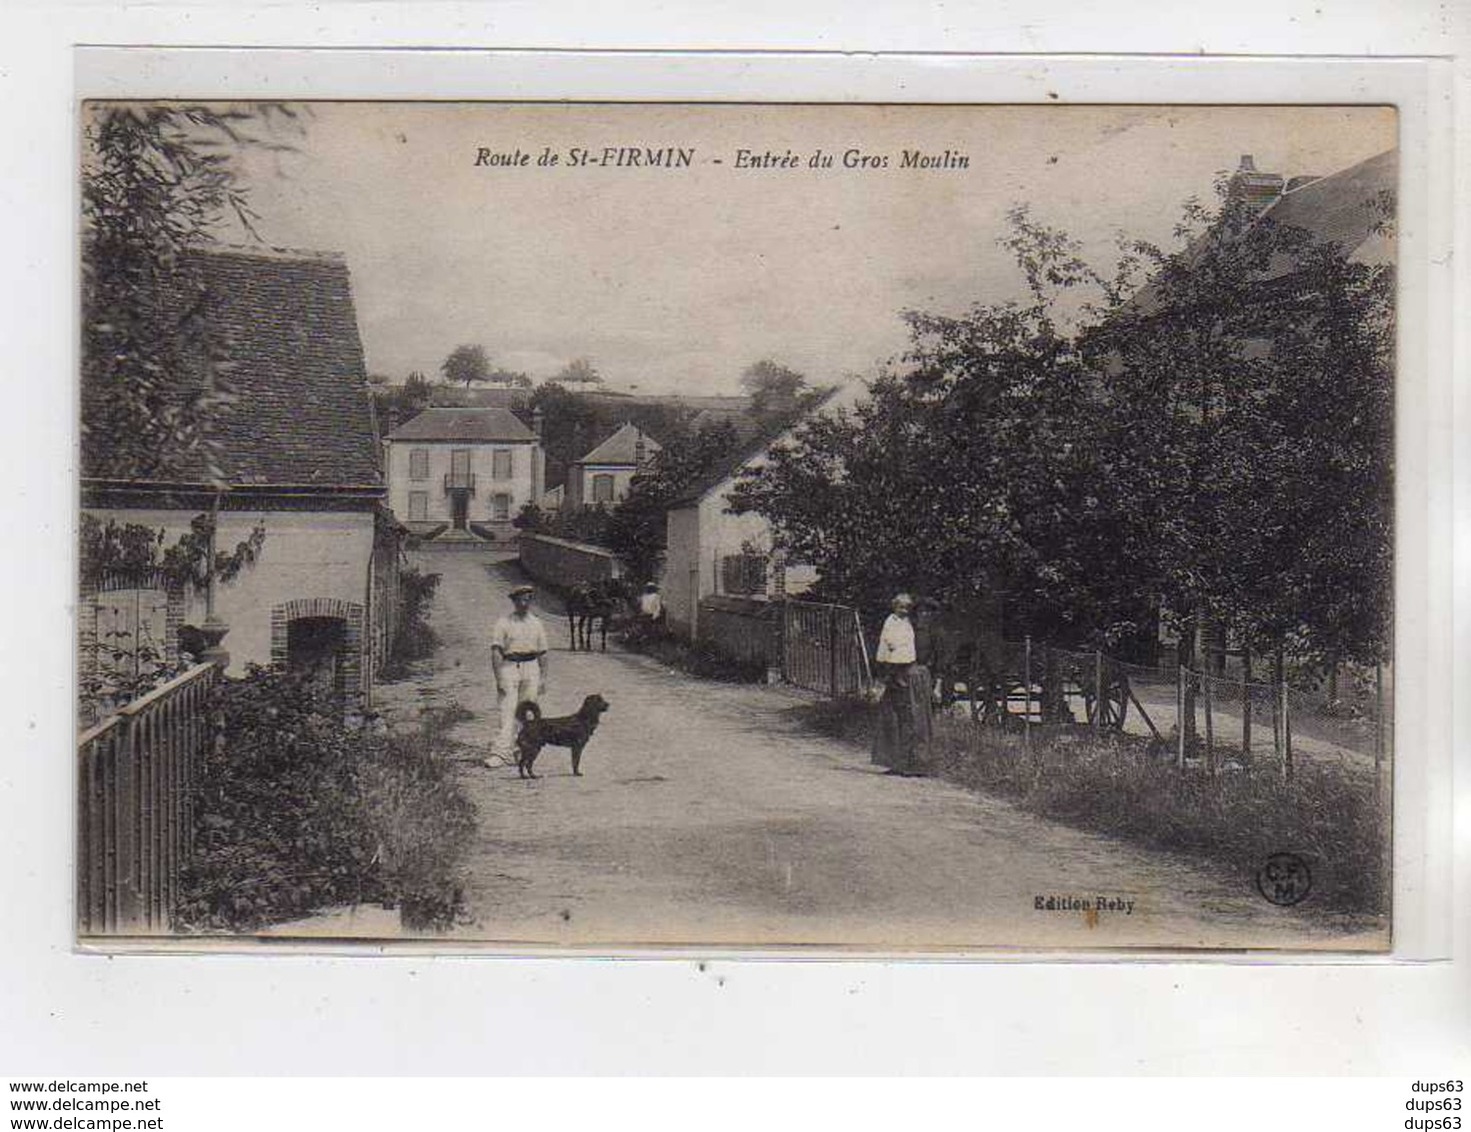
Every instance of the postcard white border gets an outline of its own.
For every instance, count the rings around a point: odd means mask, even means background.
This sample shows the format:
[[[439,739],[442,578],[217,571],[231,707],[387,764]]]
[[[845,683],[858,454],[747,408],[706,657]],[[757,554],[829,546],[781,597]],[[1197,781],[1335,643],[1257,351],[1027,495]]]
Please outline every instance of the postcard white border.
[[[1358,1063],[1408,1073],[1436,1051],[1423,1040],[1447,1032],[1432,989],[1404,963],[1221,964],[1176,957],[1155,961],[864,963],[750,959],[643,963],[399,956],[387,961],[287,955],[99,959],[70,952],[69,833],[44,819],[69,809],[70,776],[56,760],[69,746],[70,684],[55,621],[70,600],[68,570],[45,578],[21,628],[32,678],[7,697],[8,713],[29,726],[15,736],[29,772],[23,812],[7,783],[4,895],[34,917],[5,947],[7,1015],[36,1024],[7,1056],[54,1072],[435,1073],[735,1070],[1072,1072],[1277,1071],[1285,1047],[1292,1072],[1335,1072]],[[1422,229],[1402,222],[1403,258],[1421,271],[1419,310],[1429,331],[1403,360],[1432,374],[1421,399],[1401,406],[1402,487],[1421,492],[1408,511],[1401,495],[1401,540],[1424,548],[1399,574],[1401,602],[1416,594],[1416,652],[1424,701],[1397,704],[1400,719],[1417,707],[1420,730],[1398,736],[1429,751],[1424,781],[1397,785],[1396,957],[1445,955],[1456,895],[1451,883],[1452,525],[1451,267],[1431,253],[1449,245],[1449,203],[1428,188],[1450,183],[1449,67],[1414,60],[965,58],[623,54],[279,52],[223,55],[211,50],[185,57],[144,51],[126,89],[107,90],[88,53],[75,56],[78,95],[370,97],[920,101],[1256,102],[1345,101],[1399,104],[1408,184],[1421,186],[1422,200],[1402,202],[1406,220],[1424,208]],[[71,103],[62,122],[52,99],[45,121],[66,136],[42,145],[52,200],[35,218],[7,287],[22,318],[15,341],[39,346],[26,372],[67,380],[71,312],[40,307],[68,292],[73,185]],[[45,536],[29,561],[36,594],[35,563],[69,561],[69,447],[75,403],[59,393],[30,417],[5,422],[13,451],[40,455],[21,514]],[[1424,819],[1423,839],[1406,841],[1406,821]],[[1142,1032],[1125,1035],[1119,1022],[1143,1017]],[[384,5],[405,37],[406,11]],[[1293,1016],[1299,1041],[1276,1025]]]
[[[1395,956],[1412,959],[1444,958],[1450,952],[1449,863],[1430,849],[1450,836],[1450,796],[1430,786],[1449,777],[1448,746],[1433,742],[1435,707],[1448,666],[1434,664],[1436,622],[1419,598],[1434,595],[1435,482],[1448,474],[1435,463],[1449,461],[1447,439],[1439,430],[1450,415],[1436,404],[1435,389],[1449,387],[1448,374],[1431,371],[1450,362],[1428,348],[1435,320],[1445,317],[1432,298],[1448,294],[1449,265],[1434,263],[1433,249],[1450,247],[1450,232],[1433,226],[1433,69],[1413,60],[1134,59],[961,57],[623,53],[273,51],[82,48],[77,52],[77,89],[80,98],[430,99],[446,101],[972,103],[1088,104],[1251,103],[1393,104],[1400,110],[1401,190],[1397,510],[1399,546],[1396,669],[1396,750],[1395,768]]]

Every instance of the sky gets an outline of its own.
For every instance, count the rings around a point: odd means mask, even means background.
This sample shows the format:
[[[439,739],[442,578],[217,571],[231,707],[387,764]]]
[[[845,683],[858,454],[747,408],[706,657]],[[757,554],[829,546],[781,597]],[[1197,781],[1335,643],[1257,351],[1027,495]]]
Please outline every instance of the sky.
[[[765,357],[795,368],[817,384],[868,375],[906,349],[905,309],[959,314],[973,304],[1019,298],[1022,278],[998,243],[1011,207],[1027,203],[1038,221],[1066,229],[1106,264],[1116,231],[1167,243],[1187,197],[1210,198],[1216,177],[1251,153],[1259,170],[1294,176],[1332,173],[1395,146],[1395,114],[1377,107],[814,106],[447,103],[312,103],[300,133],[278,135],[291,152],[249,152],[241,166],[266,244],[342,253],[350,270],[369,371],[399,382],[415,370],[434,376],[458,344],[483,344],[493,364],[547,379],[576,357],[590,358],[613,390],[734,394],[743,369]],[[628,150],[662,153],[675,167],[632,166]],[[905,151],[939,158],[937,168],[904,168]],[[811,167],[818,150],[833,164]]]

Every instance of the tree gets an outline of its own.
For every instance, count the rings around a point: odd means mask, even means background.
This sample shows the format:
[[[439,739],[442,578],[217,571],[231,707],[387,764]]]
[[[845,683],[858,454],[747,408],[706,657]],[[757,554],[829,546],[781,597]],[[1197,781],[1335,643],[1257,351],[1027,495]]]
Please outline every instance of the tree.
[[[523,372],[514,371],[498,367],[487,374],[487,379],[490,383],[504,385],[514,388],[530,389],[534,386],[531,378]]]
[[[567,364],[550,382],[561,385],[578,385],[601,384],[604,379],[590,360],[585,357],[578,357]]]
[[[373,398],[377,425],[381,436],[385,436],[395,428],[416,416],[432,404],[434,385],[419,371],[412,371],[402,385],[377,384],[372,387],[371,394]]]
[[[530,399],[529,410],[540,410],[543,418],[542,443],[546,458],[546,475],[549,486],[563,482],[569,466],[607,438],[624,423],[631,423],[663,445],[685,437],[690,433],[694,411],[682,406],[641,402],[636,399],[588,397],[586,387],[568,388],[556,382],[546,382],[536,388]]]
[[[468,389],[472,383],[482,383],[490,379],[490,367],[487,354],[483,346],[463,344],[458,346],[449,354],[440,367],[447,381],[452,384],[463,382]]]
[[[1225,189],[1219,209],[1187,209],[1184,247],[1170,253],[1136,244],[1152,275],[1140,301],[1120,305],[1093,333],[1109,364],[1111,446],[1149,491],[1136,493],[1134,507],[1150,517],[1163,596],[1178,616],[1188,646],[1195,624],[1218,625],[1257,652],[1286,650],[1300,659],[1382,661],[1389,650],[1392,540],[1393,276],[1389,267],[1358,262],[1337,244],[1265,218]],[[1382,198],[1364,203],[1370,230],[1387,228],[1392,201]]]
[[[229,398],[224,349],[203,318],[204,286],[187,253],[213,242],[217,229],[232,217],[251,233],[254,217],[234,161],[243,147],[290,148],[270,137],[296,118],[289,108],[267,104],[228,112],[200,106],[119,104],[89,107],[82,181],[81,449],[83,474],[92,477],[154,479],[222,479],[210,432],[211,413]]]
[[[654,457],[647,469],[634,476],[627,496],[613,509],[606,530],[607,545],[627,564],[635,582],[648,581],[657,575],[666,545],[666,517],[669,504],[691,485],[711,473],[734,455],[739,445],[739,434],[729,422],[720,422],[674,438]]]
[[[546,475],[548,485],[564,481],[569,466],[602,440],[603,420],[597,409],[586,400],[557,382],[547,382],[537,387],[531,397],[530,405],[533,412],[539,410],[543,416],[542,444],[546,457]]]
[[[869,398],[850,413],[813,416],[799,428],[795,445],[774,449],[766,466],[738,486],[732,502],[737,510],[757,510],[772,521],[776,540],[792,558],[817,566],[824,595],[866,608],[882,608],[897,590],[918,590],[959,608],[1004,591],[1013,628],[1053,637],[1119,633],[1127,627],[1104,608],[1115,576],[1095,566],[1109,531],[1099,515],[1104,487],[1090,482],[1097,460],[1087,437],[1083,367],[1069,339],[1048,330],[1034,309],[978,309],[965,319],[910,315],[915,344],[908,372],[887,374],[871,385]]]
[[[433,385],[422,372],[417,370],[410,372],[403,385],[403,395],[408,402],[419,406],[420,410],[429,405],[432,399]]]
[[[805,398],[811,391],[804,376],[767,358],[753,364],[744,371],[740,379],[742,387],[751,395],[751,415],[764,425],[793,418],[802,406]]]
[[[764,513],[788,552],[817,566],[830,597],[880,607],[896,588],[918,588],[957,605],[1004,590],[1010,631],[1111,644],[1147,629],[1150,600],[1160,596],[1186,628],[1205,619],[1228,626],[1251,647],[1374,661],[1388,650],[1392,511],[1392,288],[1389,270],[1354,262],[1341,247],[1256,216],[1227,195],[1215,210],[1188,205],[1176,251],[1125,240],[1117,269],[1107,276],[1079,259],[1075,242],[1017,211],[1005,238],[1027,282],[1027,301],[978,306],[962,317],[910,314],[913,346],[904,369],[883,376],[852,415],[815,418],[736,493],[736,506]],[[1079,287],[1095,296],[1083,304],[1063,296]]]

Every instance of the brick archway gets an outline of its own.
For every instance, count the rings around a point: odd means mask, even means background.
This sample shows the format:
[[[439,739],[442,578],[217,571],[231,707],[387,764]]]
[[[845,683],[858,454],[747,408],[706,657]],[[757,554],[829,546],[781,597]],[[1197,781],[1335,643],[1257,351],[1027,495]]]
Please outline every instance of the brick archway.
[[[305,598],[288,601],[273,607],[271,615],[271,660],[274,667],[285,668],[288,660],[289,627],[291,622],[304,618],[337,618],[344,623],[344,643],[342,664],[343,686],[350,700],[356,704],[363,701],[365,611],[362,604],[335,598]]]

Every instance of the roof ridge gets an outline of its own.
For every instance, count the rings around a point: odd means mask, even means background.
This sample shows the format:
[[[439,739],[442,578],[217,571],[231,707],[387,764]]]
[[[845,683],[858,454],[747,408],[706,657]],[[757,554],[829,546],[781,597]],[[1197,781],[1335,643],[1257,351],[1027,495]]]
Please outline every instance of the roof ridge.
[[[325,250],[297,248],[273,245],[255,245],[212,243],[199,245],[188,250],[193,253],[220,256],[235,256],[274,261],[297,262],[318,262],[344,266],[347,258],[343,252]]]

